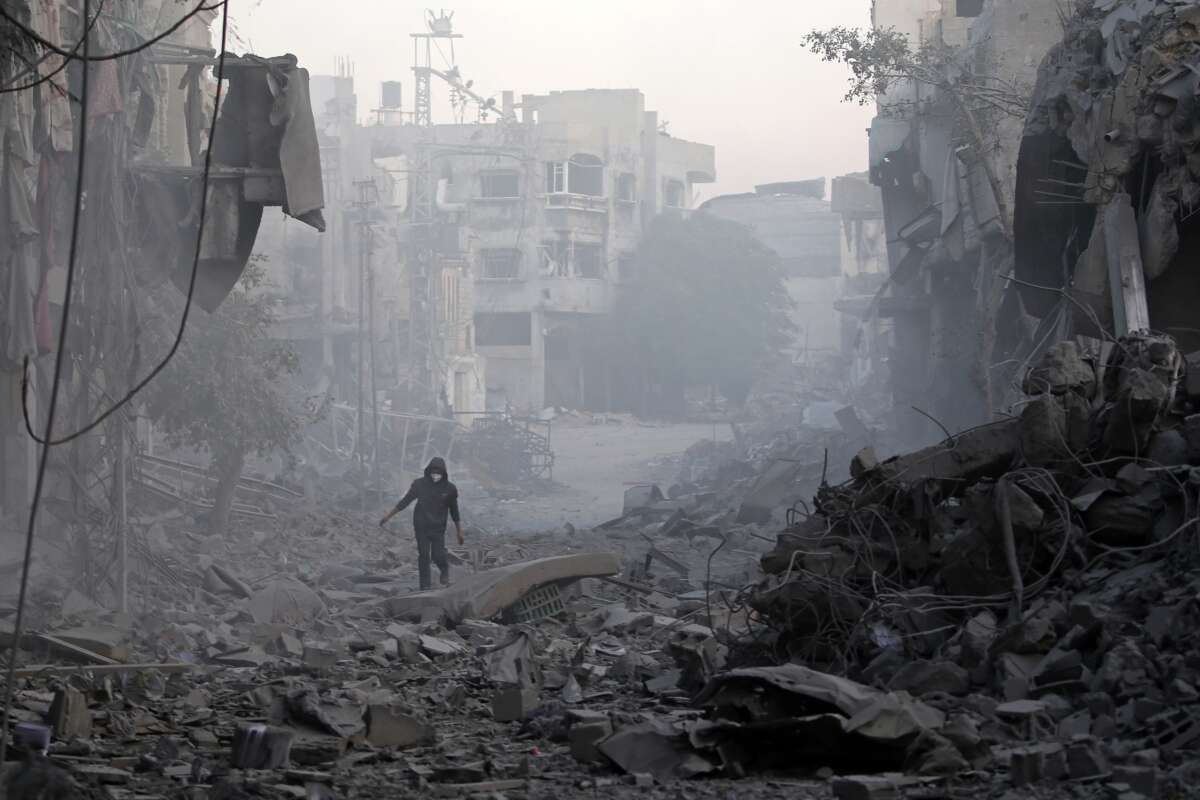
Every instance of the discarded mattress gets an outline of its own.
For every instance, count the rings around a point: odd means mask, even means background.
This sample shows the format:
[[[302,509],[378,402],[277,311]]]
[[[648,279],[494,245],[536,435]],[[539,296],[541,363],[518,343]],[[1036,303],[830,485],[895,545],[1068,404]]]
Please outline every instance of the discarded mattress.
[[[591,553],[552,557],[508,565],[473,575],[452,586],[441,589],[388,598],[384,606],[391,617],[406,619],[420,619],[427,609],[440,610],[445,618],[454,623],[467,619],[490,619],[520,600],[530,591],[543,585],[582,578],[615,575],[620,571],[620,561],[616,555],[609,553]]]

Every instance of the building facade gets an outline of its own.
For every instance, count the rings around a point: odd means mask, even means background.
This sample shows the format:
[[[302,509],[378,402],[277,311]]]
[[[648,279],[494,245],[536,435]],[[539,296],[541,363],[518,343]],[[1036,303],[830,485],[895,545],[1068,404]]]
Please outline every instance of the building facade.
[[[1002,322],[1022,319],[1015,296],[1001,277],[1011,271],[1013,256],[1013,203],[1017,161],[1027,102],[1042,59],[1063,34],[1060,4],[1047,0],[878,0],[873,6],[873,24],[878,30],[892,29],[907,36],[911,48],[938,59],[938,72],[954,77],[937,84],[914,80],[899,80],[877,99],[879,111],[869,131],[870,180],[881,189],[889,268],[888,288],[878,305],[879,315],[892,321],[895,339],[890,373],[899,429],[922,441],[942,435],[936,425],[911,410],[914,405],[953,431],[988,421],[1003,399],[1004,374],[995,368],[1002,341],[1018,334],[1000,329]]]
[[[611,406],[610,367],[588,345],[588,322],[612,311],[618,290],[632,280],[633,252],[650,221],[659,213],[689,211],[695,185],[715,180],[714,148],[668,136],[638,90],[582,90],[516,97],[506,92],[496,121],[432,126],[380,125],[368,129],[376,159],[401,159],[411,167],[423,161],[430,167],[439,269],[456,271],[457,299],[437,304],[457,329],[451,340],[460,344],[450,369],[452,386],[463,386],[462,368],[467,362],[484,364],[485,407],[490,410],[511,409],[534,412],[549,406],[602,409]],[[412,224],[400,227],[402,242],[415,231]]]

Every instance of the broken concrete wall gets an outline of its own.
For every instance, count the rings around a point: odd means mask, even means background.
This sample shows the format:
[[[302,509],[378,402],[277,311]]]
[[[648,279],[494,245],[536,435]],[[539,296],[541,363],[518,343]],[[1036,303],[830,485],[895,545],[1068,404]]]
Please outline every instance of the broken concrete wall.
[[[1021,291],[1027,309],[1041,318],[1064,313],[1078,331],[1097,337],[1104,331],[1124,332],[1126,319],[1176,333],[1185,352],[1200,348],[1200,335],[1193,331],[1194,299],[1200,290],[1200,279],[1191,268],[1200,236],[1189,211],[1200,196],[1194,141],[1197,25],[1200,10],[1192,3],[1147,2],[1132,4],[1103,3],[1083,8],[1070,20],[1063,42],[1043,63],[1022,145],[1016,200],[1016,237],[1018,276],[1053,290],[1069,287],[1074,301],[1064,310],[1057,294],[1027,287]],[[1130,236],[1144,293],[1109,278],[1110,265],[1121,261],[1123,242],[1101,212],[1123,193],[1130,197],[1137,230]],[[1148,319],[1143,319],[1138,307],[1145,306]]]
[[[1032,93],[1040,65],[1048,52],[1061,42],[1063,34],[1062,5],[1054,0],[1010,0],[1006,2],[985,2],[982,13],[970,25],[969,42],[980,74],[1000,77],[1009,82],[1027,97]],[[992,122],[998,147],[987,155],[1003,186],[1004,202],[1011,216],[1014,205],[1017,163],[1026,119],[1013,115],[999,115]]]
[[[995,281],[1010,259],[1011,217],[1025,93],[1029,91],[1043,54],[1060,39],[1057,4],[1042,0],[1012,3],[983,3],[979,15],[971,16],[972,3],[878,3],[875,10],[876,25],[908,33],[913,47],[923,46],[943,54],[947,69],[962,71],[961,88],[951,93],[930,85],[900,84],[880,98],[881,116],[876,118],[871,131],[872,180],[882,188],[892,281],[879,313],[894,320],[897,340],[892,375],[898,426],[917,441],[938,435],[929,421],[911,413],[909,406],[918,406],[950,428],[965,427],[991,419],[989,405],[997,405],[991,372],[998,335],[992,322],[1004,291]],[[916,115],[902,104],[919,98],[921,105]]]

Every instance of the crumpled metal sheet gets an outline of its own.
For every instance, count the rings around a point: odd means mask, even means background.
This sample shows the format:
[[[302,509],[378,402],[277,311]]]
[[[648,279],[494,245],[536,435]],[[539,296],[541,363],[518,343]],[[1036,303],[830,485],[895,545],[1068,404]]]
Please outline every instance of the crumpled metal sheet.
[[[727,690],[736,690],[738,684],[760,689],[765,685],[810,701],[834,708],[846,717],[845,730],[878,741],[896,741],[924,731],[939,729],[946,721],[942,712],[915,699],[905,692],[883,692],[853,681],[792,663],[778,667],[750,668],[732,670],[714,678],[695,700],[697,705],[715,707],[743,704],[752,717],[766,718],[776,711],[767,707],[770,699],[755,691],[752,700],[735,697]]]

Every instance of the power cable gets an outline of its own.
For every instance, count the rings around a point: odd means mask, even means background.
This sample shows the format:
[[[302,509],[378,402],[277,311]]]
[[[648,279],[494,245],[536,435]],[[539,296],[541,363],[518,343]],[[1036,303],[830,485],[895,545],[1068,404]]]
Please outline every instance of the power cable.
[[[35,70],[52,53],[45,53],[36,65],[31,65],[30,69],[14,77],[0,89],[0,94],[13,93],[29,90],[52,80],[66,69],[70,63],[72,59],[64,59],[62,63],[51,72],[30,83],[15,87],[11,85]],[[105,0],[99,0],[96,12],[88,23],[81,39],[75,43],[71,50],[72,54],[77,53],[84,41],[92,32],[103,12]]]
[[[115,60],[139,53],[168,38],[201,12],[212,10],[225,6],[229,0],[221,0],[210,5],[198,5],[161,33],[130,49],[101,55],[81,57],[71,50],[64,49],[49,41],[17,19],[0,4],[0,17],[21,31],[25,36],[39,44],[44,48],[69,60],[82,61],[102,61]]]
[[[77,145],[78,154],[76,182],[64,299],[45,428],[45,441],[51,440],[61,380],[77,256],[85,177],[88,123],[89,68],[82,69],[80,130]],[[16,614],[6,679],[3,715],[0,719],[0,765],[4,764],[7,753],[8,728],[15,686],[15,673],[22,637],[34,537],[50,449],[50,445],[44,444],[40,455],[28,520]],[[84,35],[82,46],[85,61],[90,49],[90,36]],[[82,0],[83,20],[87,20],[91,0]]]
[[[32,428],[28,411],[28,384],[29,356],[24,358],[22,377],[22,410],[27,433],[33,439],[46,446],[56,446],[78,439],[93,430],[128,403],[158,375],[163,371],[176,354],[181,345],[192,305],[200,261],[207,210],[208,189],[212,160],[212,155],[222,95],[223,70],[228,29],[228,0],[224,0],[219,5],[223,6],[221,40],[216,71],[216,88],[214,106],[200,187],[201,193],[198,228],[195,251],[185,303],[176,337],[165,357],[153,368],[147,376],[136,384],[117,402],[81,429],[59,439],[39,438]]]

